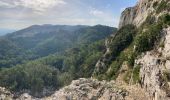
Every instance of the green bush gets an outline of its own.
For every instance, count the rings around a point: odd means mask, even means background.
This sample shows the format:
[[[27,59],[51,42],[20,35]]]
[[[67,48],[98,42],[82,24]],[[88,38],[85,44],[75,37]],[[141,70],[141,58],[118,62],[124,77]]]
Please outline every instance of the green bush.
[[[154,25],[150,25],[146,30],[146,31],[137,36],[135,42],[136,47],[136,51],[139,53],[147,51],[153,49],[155,42],[159,40],[161,36],[160,31],[162,30],[162,26],[159,24],[152,24]]]
[[[156,2],[158,1],[154,2],[153,7],[154,8],[156,8],[158,6],[158,2]]]
[[[145,26],[147,25],[147,27],[143,27],[143,30],[146,30],[144,31],[137,36],[135,40],[135,44],[137,48],[136,49],[137,52],[139,53],[147,51],[153,49],[154,46],[157,41],[158,43],[161,37],[161,30],[168,25],[170,25],[170,16],[169,14],[165,14],[161,16],[160,16],[157,23],[155,23],[148,25],[147,21],[145,24],[142,25]]]
[[[154,24],[156,20],[155,16],[153,16],[149,15],[149,17],[148,15],[144,23],[142,23],[146,25],[144,26]]]
[[[131,51],[133,52],[129,53],[127,61],[129,66],[129,67],[133,68],[135,61],[136,56],[135,52]]]
[[[111,51],[112,59],[113,61],[121,52],[122,51],[131,44],[136,33],[136,27],[133,25],[127,25],[123,27],[118,31],[116,35],[112,40],[112,42],[110,46],[112,53]]]
[[[170,82],[170,72],[166,71],[164,71],[163,74],[163,78],[168,82]]]
[[[106,67],[104,68],[99,72],[95,72],[95,75],[93,76],[103,76],[104,78],[111,79],[115,79],[118,73],[117,73],[122,64],[125,59],[127,59],[127,58],[123,53],[122,51],[129,46],[132,42],[134,37],[135,37],[136,33],[136,27],[133,25],[127,25],[123,27],[122,27],[111,40],[112,41],[109,46],[110,46],[110,53],[106,55],[105,59],[106,59],[104,63],[105,63]],[[112,68],[105,74],[105,73],[108,69],[108,67]]]
[[[124,77],[123,80],[127,83],[129,83],[131,78],[132,72],[132,70],[128,70],[128,71]]]
[[[164,24],[170,25],[170,15],[168,14],[166,14],[162,16],[162,20]]]
[[[139,64],[138,66],[134,67],[133,72],[133,83],[139,83],[140,82],[140,78],[139,74],[141,66],[140,68]]]
[[[157,14],[165,10],[169,10],[170,6],[169,7],[168,1],[162,0],[160,4],[158,6],[156,10],[156,12]]]

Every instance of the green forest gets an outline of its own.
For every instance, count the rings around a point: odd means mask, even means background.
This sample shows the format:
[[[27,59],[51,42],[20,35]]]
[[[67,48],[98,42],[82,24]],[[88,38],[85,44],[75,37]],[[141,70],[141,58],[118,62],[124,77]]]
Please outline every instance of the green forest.
[[[9,34],[0,38],[0,47],[1,45],[0,52],[1,52],[0,57],[0,85],[6,87],[12,91],[17,93],[21,93],[25,90],[29,91],[34,96],[43,96],[42,93],[45,88],[51,91],[58,89],[66,85],[70,84],[71,81],[82,77],[90,77],[92,74],[96,63],[105,51],[105,39],[118,30],[114,28],[106,26],[98,25],[96,26],[53,26],[52,28],[48,26],[32,26],[28,28]],[[30,32],[32,32],[32,35],[28,34]],[[38,32],[40,33],[34,33],[34,31]]]

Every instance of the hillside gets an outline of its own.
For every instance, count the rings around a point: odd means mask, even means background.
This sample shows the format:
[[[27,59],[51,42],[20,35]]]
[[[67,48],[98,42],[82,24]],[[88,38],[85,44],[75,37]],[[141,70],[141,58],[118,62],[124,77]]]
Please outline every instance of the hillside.
[[[0,81],[1,86],[10,87],[9,89],[16,91],[21,90],[26,88],[31,91],[23,91],[24,94],[18,96],[17,99],[22,100],[23,98],[29,100],[35,99],[52,100],[122,100],[170,100],[170,58],[169,60],[170,52],[170,0],[139,0],[135,6],[125,9],[122,13],[120,20],[119,27],[118,31],[114,34],[109,34],[105,40],[106,41],[100,40],[84,43],[79,41],[78,43],[83,43],[83,45],[77,45],[77,47],[66,50],[63,55],[50,55],[46,57],[42,58],[7,69],[3,69],[0,73],[1,83]],[[45,90],[51,86],[62,87],[61,85],[68,85],[58,90],[53,92],[53,94],[46,97],[40,97],[43,96],[41,93],[45,86]],[[0,88],[0,92],[1,91],[4,98],[13,98],[13,95],[7,90],[3,88]],[[42,74],[38,74],[28,73],[33,71],[36,73],[44,73]],[[24,78],[19,79],[17,78],[24,75]],[[52,94],[47,91],[46,93]],[[29,80],[31,77],[31,83]],[[71,80],[73,82],[70,84]],[[90,40],[92,39],[86,38]]]
[[[88,44],[104,39],[116,31],[116,28],[109,27],[100,25],[92,26],[83,26],[79,25],[77,26],[57,25],[41,25],[43,26],[38,25],[34,25],[24,29],[20,30],[13,33],[8,34],[0,38],[1,53],[0,56],[1,60],[0,61],[0,67],[10,67],[17,64],[23,63],[27,61],[36,59],[38,58],[47,56],[51,54],[60,54],[64,53],[67,49],[76,47],[79,45],[84,44]],[[13,45],[13,47],[9,46]]]
[[[10,29],[0,28],[0,36],[3,36],[9,33],[11,33],[15,31],[14,29]]]
[[[169,0],[139,0],[136,6],[128,8],[123,11],[121,16],[119,25],[119,29],[116,35],[108,40],[108,50],[98,62],[95,69],[93,76],[101,80],[105,79],[106,80],[116,80],[116,84],[118,84],[122,87],[129,91],[130,100],[136,99],[141,100],[169,100],[169,66],[168,61],[169,63],[168,55],[169,47],[168,43],[169,39],[170,13],[170,4]],[[139,94],[143,92],[143,95]],[[124,37],[119,38],[123,35]],[[147,97],[145,99],[142,97]]]
[[[77,79],[83,77],[90,77],[93,72],[95,64],[97,61],[105,51],[104,39],[114,33],[117,29],[111,27],[99,25],[93,26],[62,26],[58,25],[54,26],[50,25],[45,25],[39,26],[35,25],[25,29],[9,34],[8,34],[0,39],[1,53],[0,68],[1,66],[0,75],[0,85],[6,87],[17,94],[14,95],[20,94],[24,92],[28,92],[34,96],[39,97],[44,96],[50,94],[54,92],[54,90],[58,89],[66,85],[70,84],[73,79]]]

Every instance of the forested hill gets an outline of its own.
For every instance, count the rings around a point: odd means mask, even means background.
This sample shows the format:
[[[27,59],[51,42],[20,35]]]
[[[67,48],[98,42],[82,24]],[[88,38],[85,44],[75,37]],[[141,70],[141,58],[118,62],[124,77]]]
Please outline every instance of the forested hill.
[[[25,29],[14,32],[15,33],[7,34],[6,36],[0,37],[0,47],[1,45],[0,52],[1,50],[0,59],[1,57],[0,63],[0,67],[10,67],[19,63],[22,63],[29,60],[36,59],[42,57],[47,56],[50,54],[60,54],[66,50],[66,49],[75,47],[80,44],[89,44],[89,43],[104,39],[116,31],[116,28],[109,27],[100,25],[92,26],[85,26],[79,25],[75,26],[61,25],[34,25]]]
[[[25,90],[34,96],[40,97],[52,92],[57,89],[61,87],[70,83],[74,79],[82,77],[89,77],[93,74],[94,67],[97,61],[102,55],[105,51],[105,39],[116,32],[116,28],[105,26],[100,25],[92,26],[84,26],[80,25],[76,26],[58,25],[52,26],[54,25],[35,25],[25,29],[6,35],[0,38],[0,68],[1,66],[0,73],[0,85],[5,87],[16,93],[21,93]]]

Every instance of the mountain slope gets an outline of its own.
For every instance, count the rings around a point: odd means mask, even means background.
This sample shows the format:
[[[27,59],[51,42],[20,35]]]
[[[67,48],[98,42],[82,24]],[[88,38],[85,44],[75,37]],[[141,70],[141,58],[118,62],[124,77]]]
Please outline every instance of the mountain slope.
[[[7,54],[10,56],[6,56],[2,59],[0,61],[6,61],[6,63],[1,63],[1,67],[11,67],[12,65],[16,65],[16,63],[22,63],[26,61],[32,60],[52,54],[60,54],[64,52],[66,50],[77,46],[80,44],[89,44],[96,41],[104,39],[108,36],[116,31],[116,28],[109,27],[100,25],[92,26],[77,26],[57,25],[44,25],[40,26],[38,25],[34,25],[28,28],[9,34],[0,38],[3,40],[7,40],[11,43],[15,44],[18,50],[19,49],[16,54]],[[3,46],[4,45],[0,45],[2,49],[6,50]],[[0,41],[1,43],[5,45],[5,43],[6,42]],[[14,48],[10,48],[7,50],[12,50]]]
[[[128,8],[123,12],[120,20],[119,29],[115,36],[111,38],[108,42],[108,49],[110,51],[106,53],[98,62],[95,69],[94,76],[99,79],[108,79],[106,80],[116,79],[116,81],[120,83],[124,82],[123,87],[128,90],[129,90],[130,94],[135,94],[134,91],[128,89],[130,84],[131,88],[140,90],[143,89],[148,96],[147,100],[169,100],[169,65],[169,61],[167,58],[169,54],[168,52],[163,52],[169,50],[169,47],[167,45],[167,39],[169,39],[170,15],[170,4],[169,0],[140,0],[135,7]],[[121,35],[120,30],[123,30],[131,26],[136,26],[135,33],[133,39],[129,44],[125,44],[126,47],[120,50],[118,55],[113,54],[115,46],[118,46],[119,42],[114,43],[116,39],[121,40],[117,35]],[[129,28],[124,34],[128,33],[135,28]],[[143,100],[139,93],[138,99]],[[126,37],[122,40],[126,42]],[[136,98],[132,96],[130,100]],[[114,57],[116,59],[110,59]],[[124,68],[122,67],[127,66]]]
[[[32,26],[26,29],[10,34],[9,34],[1,38],[8,41],[9,39],[9,43],[15,44],[16,48],[21,48],[15,52],[16,54],[9,53],[6,49],[11,50],[15,50],[4,42],[2,40],[2,49],[7,53],[1,56],[6,57],[0,61],[6,61],[4,65],[0,66],[3,68],[0,71],[0,85],[5,87],[16,93],[15,95],[21,94],[22,92],[26,91],[34,96],[39,97],[45,96],[54,92],[54,90],[58,89],[66,85],[70,84],[72,80],[80,78],[85,77],[89,78],[92,74],[94,69],[95,64],[97,61],[105,51],[104,39],[114,33],[117,29],[111,27],[99,25],[93,26],[55,26],[47,25],[43,26]],[[6,45],[9,48],[5,48]],[[12,68],[6,68],[10,66]],[[44,28],[47,27],[47,30]],[[30,50],[26,49],[30,48]],[[10,52],[14,53],[13,51]]]
[[[105,44],[105,53],[99,57],[98,61],[95,66],[91,67],[86,67],[86,63],[83,63],[84,67],[77,67],[71,66],[69,70],[71,70],[71,74],[64,73],[65,77],[62,79],[69,79],[70,74],[76,77],[75,79],[80,78],[75,75],[82,73],[83,75],[90,70],[85,71],[83,70],[79,72],[81,68],[93,69],[93,78],[97,78],[100,80],[116,80],[112,83],[116,86],[110,90],[110,88],[104,88],[109,85],[104,84],[103,88],[98,90],[97,94],[93,94],[90,97],[96,97],[98,98],[91,98],[96,100],[99,99],[98,97],[103,96],[102,93],[106,94],[104,98],[101,98],[103,100],[111,100],[109,99],[118,100],[135,100],[133,99],[142,100],[169,100],[170,82],[169,57],[169,53],[170,49],[169,46],[170,22],[170,0],[140,0],[135,7],[131,7],[126,9],[122,14],[119,26],[119,30],[116,34],[112,35],[106,39]],[[62,89],[49,97],[51,99],[56,98],[61,95],[59,94],[64,92],[63,100],[71,99],[71,100],[83,98],[88,98],[89,86],[91,90],[92,88],[92,93],[96,93],[96,88],[98,88],[93,85],[99,82],[94,80],[91,84],[91,80],[81,81],[83,79],[78,79],[80,80],[75,81],[69,86]],[[77,64],[77,62],[82,62],[86,60],[82,59],[85,56],[79,56],[80,49],[75,48],[70,51],[66,52],[70,56],[69,52],[72,51],[73,57],[67,59],[65,62],[69,62],[68,65]],[[115,90],[118,88],[122,88],[126,90],[127,94],[126,93],[122,95],[123,91],[120,89],[116,96],[110,92],[112,89]],[[64,67],[67,69],[64,65],[62,68],[58,68],[62,73]],[[87,62],[92,60],[88,58],[90,56],[87,56]],[[87,45],[84,45],[82,49],[85,49]],[[76,86],[76,94],[72,93],[74,92]],[[95,49],[94,53],[95,55],[96,51]],[[78,82],[78,83],[74,84],[74,82]],[[88,51],[91,47],[86,50]],[[86,53],[81,53],[86,55]],[[109,92],[104,92],[108,90]],[[28,97],[27,95],[23,97]],[[60,65],[62,61],[59,63]]]

